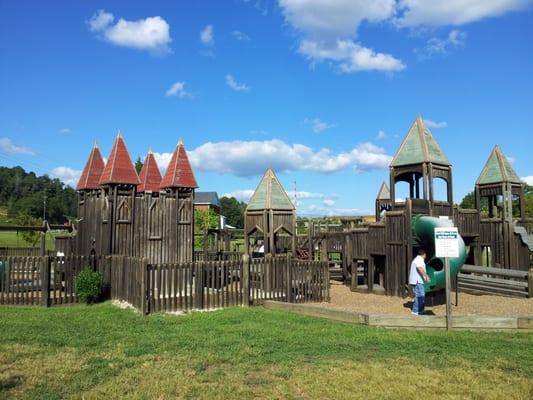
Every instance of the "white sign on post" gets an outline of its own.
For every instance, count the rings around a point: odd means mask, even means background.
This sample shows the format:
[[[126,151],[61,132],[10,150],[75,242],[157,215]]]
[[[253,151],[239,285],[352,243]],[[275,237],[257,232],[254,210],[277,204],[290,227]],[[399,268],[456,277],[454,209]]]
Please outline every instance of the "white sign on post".
[[[459,236],[457,227],[435,227],[435,255],[438,257],[459,257],[459,243],[458,238]]]

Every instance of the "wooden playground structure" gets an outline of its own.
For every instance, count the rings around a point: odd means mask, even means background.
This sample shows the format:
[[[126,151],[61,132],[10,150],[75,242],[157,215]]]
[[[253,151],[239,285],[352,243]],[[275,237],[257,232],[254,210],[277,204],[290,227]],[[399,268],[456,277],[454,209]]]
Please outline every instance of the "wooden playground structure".
[[[291,302],[328,301],[330,279],[341,281],[355,291],[404,297],[408,294],[407,278],[410,261],[418,248],[424,248],[429,254],[428,268],[433,278],[427,290],[438,291],[443,285],[438,281],[443,269],[443,261],[433,256],[433,228],[437,226],[457,226],[463,242],[462,255],[455,263],[454,287],[462,291],[533,297],[533,224],[525,218],[524,186],[499,147],[495,147],[475,184],[475,209],[461,209],[453,204],[452,165],[423,121],[417,117],[391,162],[389,185],[382,183],[375,201],[376,223],[362,223],[350,217],[338,225],[310,221],[297,228],[296,209],[271,168],[267,169],[245,210],[244,231],[210,229],[204,235],[203,248],[194,250],[194,191],[198,186],[183,143],[178,143],[163,178],[151,151],[147,156],[139,175],[133,166],[122,135],[118,134],[106,164],[96,145],[91,151],[77,188],[79,194],[78,219],[70,228],[71,233],[56,238],[56,250],[64,255],[45,252],[43,238],[40,251],[22,254],[7,249],[0,253],[0,303],[46,305],[77,301],[73,283],[77,270],[89,266],[102,272],[112,298],[127,301],[143,312],[187,310],[193,308],[210,308],[268,300]],[[441,198],[436,188],[439,182],[445,193]],[[232,242],[240,236],[242,249]],[[407,196],[397,195],[403,185]],[[49,228],[45,226],[34,228],[43,231]]]
[[[422,247],[432,252],[432,237],[420,238],[413,234],[413,217],[423,215],[449,220],[456,226],[466,245],[466,264],[485,268],[466,267],[458,277],[461,290],[477,293],[487,293],[530,296],[532,283],[527,284],[529,271],[529,283],[533,274],[533,223],[525,218],[524,186],[499,147],[495,147],[488,159],[475,185],[476,209],[461,209],[453,204],[453,184],[451,163],[419,116],[411,127],[390,165],[390,189],[384,181],[378,192],[375,205],[377,222],[354,228],[317,226],[309,222],[306,235],[297,235],[296,252],[304,258],[327,260],[330,265],[331,277],[343,281],[356,291],[401,296],[407,295],[407,280],[408,268],[417,248]],[[437,179],[444,181],[446,194],[444,199],[436,200],[434,183]],[[402,183],[408,184],[408,198],[398,199],[395,195],[397,186]],[[433,258],[428,264],[436,270],[442,270],[442,260]]]

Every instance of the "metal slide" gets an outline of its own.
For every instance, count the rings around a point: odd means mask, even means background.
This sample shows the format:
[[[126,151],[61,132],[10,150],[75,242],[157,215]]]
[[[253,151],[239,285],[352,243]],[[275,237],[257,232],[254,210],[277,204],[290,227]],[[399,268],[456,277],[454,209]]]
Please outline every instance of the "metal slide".
[[[450,220],[421,215],[414,215],[411,222],[414,246],[424,249],[427,253],[426,266],[427,273],[431,279],[429,283],[425,283],[425,288],[426,292],[435,291],[444,287],[445,283],[444,260],[441,258],[435,257],[434,230],[437,227],[452,227],[454,223]],[[467,254],[464,242],[461,236],[459,236],[459,257],[454,258],[450,258],[450,275],[452,278],[458,274],[466,259]]]

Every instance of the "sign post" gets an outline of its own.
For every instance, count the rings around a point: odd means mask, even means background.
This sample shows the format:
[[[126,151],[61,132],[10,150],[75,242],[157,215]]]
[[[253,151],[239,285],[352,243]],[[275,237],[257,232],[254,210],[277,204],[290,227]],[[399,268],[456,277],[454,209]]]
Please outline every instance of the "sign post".
[[[435,227],[435,255],[438,257],[444,258],[445,280],[446,306],[446,327],[448,331],[451,327],[451,309],[450,292],[451,282],[449,257],[459,257],[458,227]]]

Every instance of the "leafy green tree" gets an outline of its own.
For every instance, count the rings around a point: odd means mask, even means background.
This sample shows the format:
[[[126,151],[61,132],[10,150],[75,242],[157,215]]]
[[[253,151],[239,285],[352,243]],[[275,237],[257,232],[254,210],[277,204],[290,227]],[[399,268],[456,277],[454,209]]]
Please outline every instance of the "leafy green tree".
[[[526,184],[525,193],[525,216],[528,218],[533,218],[533,186],[527,185]]]
[[[244,227],[244,214],[246,207],[246,203],[240,202],[234,197],[225,197],[225,196],[220,199],[221,209],[221,214],[227,218],[227,224],[235,227],[241,229]]]
[[[139,155],[137,159],[135,162],[135,167],[137,174],[139,174],[143,166],[143,163]]]
[[[464,197],[459,205],[460,208],[467,209],[474,209],[475,207],[475,202],[474,193],[473,191],[464,196]]]
[[[35,218],[28,214],[19,214],[15,220],[15,224],[22,226],[30,226],[34,227],[38,226],[42,226],[42,219]],[[27,243],[33,248],[37,243],[41,237],[42,233],[37,231],[21,231],[19,233],[23,240]]]
[[[201,210],[195,209],[194,212],[195,228],[194,226],[195,236],[195,248],[199,249],[203,248],[204,242],[204,236],[206,232],[210,229],[216,229],[218,226],[218,216],[212,209],[206,210]]]
[[[77,193],[73,188],[66,186],[58,179],[52,179],[46,175],[38,176],[32,172],[27,172],[22,168],[18,166],[12,168],[4,167],[0,167],[0,207],[7,208],[9,218],[15,218],[20,214],[27,214],[35,218],[42,217],[43,213],[44,203],[43,199],[46,195],[46,217],[49,222],[54,223],[64,223],[70,218],[76,216],[77,208]]]

